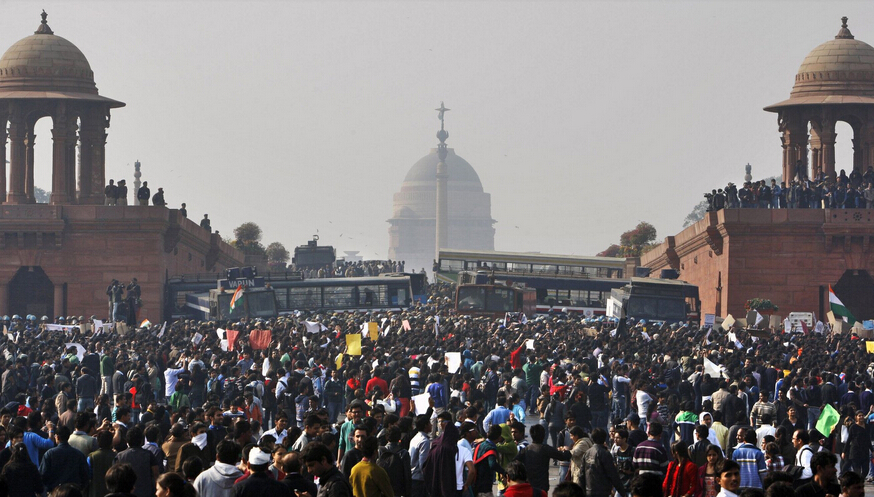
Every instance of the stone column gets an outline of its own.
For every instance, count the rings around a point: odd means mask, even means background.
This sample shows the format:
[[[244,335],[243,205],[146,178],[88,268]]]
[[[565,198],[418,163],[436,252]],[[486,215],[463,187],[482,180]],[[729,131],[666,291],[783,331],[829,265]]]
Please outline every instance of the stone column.
[[[63,284],[59,283],[54,283],[54,296],[53,300],[54,314],[59,315],[63,312],[64,308],[63,295]],[[52,195],[54,198],[54,191]]]
[[[10,143],[10,160],[9,189],[7,195],[6,202],[10,204],[22,204],[26,202],[25,184],[26,172],[26,146],[25,142],[26,134],[26,128],[24,120],[21,115],[16,113],[18,115],[13,115],[10,121],[9,133]]]
[[[823,172],[833,179],[836,178],[835,171],[835,144],[837,136],[834,130],[834,123],[828,123],[828,125],[824,124],[823,129],[820,133],[820,139],[822,143],[822,157],[821,157]]]
[[[7,185],[6,182],[6,153],[7,131],[7,127],[8,113],[7,106],[3,105],[0,111],[0,120],[3,124],[0,128],[0,203],[4,202],[6,198]],[[0,305],[7,305],[6,301],[0,301]]]
[[[793,180],[797,173],[796,168],[797,161],[801,160],[806,174],[808,137],[805,123],[792,123],[794,125],[784,128],[782,140],[784,149],[783,160],[783,177],[787,184]]]
[[[77,156],[76,152],[78,140],[77,132],[78,128],[75,117],[71,116],[67,126],[67,134],[65,142],[65,168],[67,196],[70,202],[73,203],[77,200],[76,191],[76,184]]]
[[[27,203],[35,203],[34,167],[34,149],[36,136],[34,132],[35,123],[28,123],[27,131],[25,140],[26,144],[26,171],[25,190]]]
[[[108,109],[101,109],[92,111],[89,115],[89,118],[92,122],[94,133],[95,133],[91,148],[92,153],[91,162],[91,179],[92,191],[97,199],[95,203],[99,204],[103,204],[104,199],[103,192],[106,184],[105,177],[105,147],[107,135],[106,130],[108,126],[108,121],[106,117],[108,114]]]
[[[53,140],[53,154],[52,189],[50,203],[53,205],[64,204],[68,204],[70,200],[68,193],[67,181],[68,177],[67,169],[67,117],[62,103],[59,112],[53,118],[52,138]]]
[[[95,190],[93,183],[93,148],[97,137],[97,133],[92,123],[87,122],[87,118],[83,118],[80,134],[80,155],[78,177],[78,204],[96,204],[103,205],[103,200],[102,195],[98,196],[97,192],[102,190]]]

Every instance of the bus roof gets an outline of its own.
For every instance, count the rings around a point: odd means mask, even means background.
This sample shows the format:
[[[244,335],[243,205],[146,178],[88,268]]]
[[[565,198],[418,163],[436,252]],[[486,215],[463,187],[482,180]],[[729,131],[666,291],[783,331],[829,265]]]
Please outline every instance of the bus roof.
[[[657,279],[653,278],[648,278],[632,277],[630,281],[632,285],[662,285],[676,287],[695,286],[685,281],[681,280]]]
[[[516,262],[538,264],[552,264],[579,265],[607,267],[624,269],[626,262],[625,258],[589,256],[581,256],[535,253],[491,251],[466,251],[447,249],[439,249],[439,259],[475,260],[489,262]]]

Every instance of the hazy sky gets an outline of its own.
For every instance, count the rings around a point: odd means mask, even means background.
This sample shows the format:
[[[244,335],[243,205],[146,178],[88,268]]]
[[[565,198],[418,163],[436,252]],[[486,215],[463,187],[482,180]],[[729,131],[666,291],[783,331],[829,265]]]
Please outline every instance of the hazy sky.
[[[255,221],[264,229],[264,243],[281,240],[290,251],[318,231],[322,242],[342,250],[360,250],[365,257],[386,258],[393,197],[409,167],[436,145],[436,106],[445,101],[448,144],[474,166],[491,198],[498,250],[593,255],[643,219],[655,225],[661,238],[681,230],[683,219],[707,190],[741,180],[745,163],[752,164],[755,179],[780,174],[781,150],[775,115],[761,109],[788,97],[798,67],[809,50],[834,37],[845,14],[855,38],[874,43],[874,11],[867,2],[458,2],[93,2],[2,2],[0,46],[6,47],[36,30],[42,7],[54,32],[79,46],[90,62],[101,94],[128,103],[113,112],[107,147],[107,178],[133,180],[133,162],[139,159],[152,189],[162,186],[171,207],[186,201],[193,220],[209,212],[213,227],[226,236],[241,222]],[[36,186],[50,188],[50,120],[37,123]],[[837,168],[850,166],[849,125],[838,126]]]

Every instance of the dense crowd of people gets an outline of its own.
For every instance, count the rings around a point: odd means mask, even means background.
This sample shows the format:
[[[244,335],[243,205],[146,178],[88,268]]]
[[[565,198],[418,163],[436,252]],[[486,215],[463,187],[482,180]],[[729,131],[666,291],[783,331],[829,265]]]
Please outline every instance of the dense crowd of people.
[[[725,188],[715,189],[705,195],[708,211],[717,211],[724,208],[762,208],[766,209],[791,208],[874,209],[874,169],[870,165],[863,174],[854,169],[849,176],[842,169],[835,179],[821,173],[810,179],[803,173],[790,181],[788,185],[782,181],[778,186],[777,179],[752,181],[745,181],[740,189],[733,183],[729,183]],[[803,166],[798,169],[803,172]]]
[[[733,328],[728,329],[561,315],[499,318],[456,315],[448,301],[449,288],[434,286],[428,302],[400,312],[307,315],[303,312],[266,321],[154,323],[135,330],[88,321],[38,322],[34,316],[4,318],[0,386],[0,495],[135,496],[460,497],[527,496],[586,497],[748,497],[833,496],[860,497],[871,470],[872,366],[864,340],[853,334],[763,332]]]
[[[369,260],[365,261],[345,261],[332,265],[328,265],[319,268],[307,267],[298,267],[293,264],[289,266],[289,270],[300,271],[305,279],[322,278],[365,277],[378,276],[382,274],[393,273],[403,273],[405,270],[405,261],[379,260]],[[425,274],[424,268],[421,268],[420,273]]]

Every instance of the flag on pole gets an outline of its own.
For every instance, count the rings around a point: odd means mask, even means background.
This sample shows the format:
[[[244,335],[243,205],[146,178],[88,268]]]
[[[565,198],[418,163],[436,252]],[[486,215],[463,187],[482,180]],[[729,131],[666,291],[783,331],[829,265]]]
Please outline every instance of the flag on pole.
[[[840,317],[851,326],[857,321],[849,310],[840,300],[836,295],[829,284],[829,300],[830,308],[833,314]]]
[[[241,298],[243,293],[242,289],[242,285],[239,285],[235,292],[234,293],[230,302],[230,311],[232,312],[235,310],[237,303]]]
[[[800,322],[803,332],[805,335],[809,333],[809,330],[806,321],[802,320]]]
[[[839,421],[840,415],[830,404],[826,404],[821,413],[816,424],[816,429],[827,438]]]
[[[140,328],[148,328],[151,326],[151,322],[147,319],[144,319],[140,324]]]

